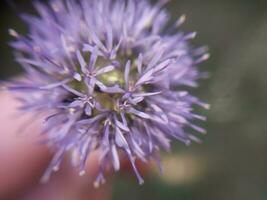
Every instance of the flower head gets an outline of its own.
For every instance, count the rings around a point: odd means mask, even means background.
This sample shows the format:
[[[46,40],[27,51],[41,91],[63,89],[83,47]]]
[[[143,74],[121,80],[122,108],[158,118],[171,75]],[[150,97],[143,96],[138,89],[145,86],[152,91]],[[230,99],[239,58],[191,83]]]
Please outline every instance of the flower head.
[[[15,48],[17,61],[22,65],[26,72],[23,80],[11,83],[9,89],[18,92],[22,103],[21,110],[47,114],[43,132],[47,137],[47,143],[56,147],[56,152],[43,178],[47,180],[53,170],[58,170],[65,152],[70,151],[75,164],[80,170],[80,175],[84,174],[86,161],[91,152],[96,150],[100,152],[100,168],[99,175],[96,179],[96,185],[104,181],[103,171],[110,165],[117,172],[120,168],[119,152],[124,152],[131,164],[140,184],[144,182],[135,165],[136,158],[146,163],[149,159],[158,161],[157,153],[161,148],[167,151],[170,149],[170,140],[174,138],[188,145],[193,141],[200,141],[192,134],[185,132],[185,128],[189,127],[204,134],[205,130],[192,123],[194,119],[205,120],[205,117],[193,113],[193,106],[198,105],[205,108],[209,106],[186,91],[187,87],[198,87],[198,79],[206,75],[198,70],[197,65],[208,58],[205,48],[195,49],[189,44],[189,40],[195,37],[195,32],[187,34],[177,30],[184,21],[185,17],[179,18],[174,26],[167,28],[169,16],[163,7],[166,2],[162,0],[153,5],[146,0],[141,1],[135,0],[83,0],[77,1],[51,0],[48,5],[39,3],[34,4],[40,16],[23,15],[23,19],[28,23],[30,30],[28,36],[22,36],[12,29],[9,33],[17,39],[11,44]]]

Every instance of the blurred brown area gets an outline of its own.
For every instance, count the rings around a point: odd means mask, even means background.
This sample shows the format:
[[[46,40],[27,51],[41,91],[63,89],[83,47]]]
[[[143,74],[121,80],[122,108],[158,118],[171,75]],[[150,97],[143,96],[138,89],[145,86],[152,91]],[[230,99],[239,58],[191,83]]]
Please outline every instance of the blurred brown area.
[[[139,186],[136,180],[131,180],[118,174],[113,189],[113,199],[125,199],[132,200],[136,199],[201,200],[267,200],[267,140],[267,65],[267,1],[261,0],[173,0],[167,5],[174,19],[183,14],[187,15],[187,21],[183,28],[188,31],[198,31],[198,36],[194,41],[195,45],[207,44],[210,48],[211,59],[201,66],[202,70],[210,71],[211,78],[202,82],[199,90],[194,92],[202,99],[211,104],[211,111],[199,111],[208,116],[208,122],[202,125],[208,129],[208,135],[201,137],[204,144],[186,147],[177,142],[173,142],[173,154],[163,154],[164,175],[160,176],[155,173],[145,179],[146,181],[143,186]],[[11,27],[25,33],[26,28],[11,9],[2,1],[1,5],[0,38],[0,78],[5,79],[19,72],[19,67],[13,59],[12,52],[6,43],[11,40],[6,30]],[[30,10],[29,1],[17,1],[22,10]]]

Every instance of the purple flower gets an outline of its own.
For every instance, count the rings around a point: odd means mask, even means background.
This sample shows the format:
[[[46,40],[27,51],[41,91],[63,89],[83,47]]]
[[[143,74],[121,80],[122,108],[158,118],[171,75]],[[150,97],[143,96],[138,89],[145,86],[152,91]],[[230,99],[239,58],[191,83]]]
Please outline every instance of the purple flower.
[[[163,6],[167,1],[162,0],[152,6],[147,0],[140,1],[136,0],[94,0],[90,1],[84,0],[77,1],[51,0],[49,5],[35,3],[39,17],[23,15],[23,19],[28,23],[30,30],[28,36],[22,36],[12,29],[9,33],[17,39],[11,44],[16,51],[16,59],[23,67],[26,73],[22,80],[10,83],[9,89],[18,93],[22,105],[21,109],[26,112],[46,113],[45,123],[43,133],[47,135],[47,143],[57,150],[47,170],[44,175],[43,180],[47,180],[53,170],[58,170],[63,157],[64,153],[70,151],[76,167],[80,168],[80,175],[84,174],[86,160],[92,151],[100,151],[99,161],[100,165],[99,175],[96,179],[96,186],[104,182],[103,171],[111,165],[116,172],[120,169],[119,152],[125,152],[141,185],[143,181],[135,165],[136,158],[146,162],[151,159],[156,161],[160,165],[157,154],[161,148],[169,152],[171,139],[177,139],[188,145],[193,141],[200,141],[192,134],[185,132],[185,128],[190,127],[198,132],[205,133],[204,129],[192,123],[196,120],[205,120],[205,116],[196,115],[193,110],[194,104],[208,109],[208,106],[185,90],[189,87],[197,87],[199,78],[205,77],[205,73],[199,72],[197,65],[208,58],[205,48],[194,49],[188,41],[196,36],[195,32],[187,34],[177,30],[185,19],[184,15],[178,19],[174,26],[167,28],[169,16]]]

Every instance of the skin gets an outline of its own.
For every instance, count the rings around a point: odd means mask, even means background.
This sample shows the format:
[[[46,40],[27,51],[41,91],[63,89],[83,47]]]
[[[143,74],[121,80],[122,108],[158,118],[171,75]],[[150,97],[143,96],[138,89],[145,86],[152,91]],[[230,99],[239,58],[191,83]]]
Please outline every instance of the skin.
[[[18,108],[19,104],[11,93],[2,91],[0,94],[0,178],[0,199],[7,200],[70,200],[104,200],[111,199],[111,178],[112,172],[107,172],[105,176],[108,181],[98,188],[94,188],[94,183],[99,171],[98,161],[99,157],[97,152],[91,153],[87,160],[86,171],[85,175],[81,177],[76,169],[70,165],[70,161],[67,156],[61,165],[59,171],[53,173],[48,183],[43,184],[39,182],[52,157],[52,151],[45,145],[40,144],[40,133],[42,125],[41,117],[34,117],[30,114],[22,114],[18,112]],[[133,174],[129,177],[136,179],[132,172],[132,168],[126,157],[122,156],[120,160],[121,164],[121,168],[120,172],[126,175]],[[151,164],[147,165],[137,160],[136,164],[139,170],[145,176],[150,170]]]
[[[15,199],[30,200],[49,200],[79,200],[92,199],[103,200],[110,199],[110,192],[111,190],[109,181],[99,188],[94,188],[93,182],[98,172],[98,155],[95,153],[89,157],[86,174],[82,177],[80,177],[73,167],[69,166],[69,160],[64,161],[59,171],[52,174],[52,176],[49,182],[45,184],[41,184],[39,181],[44,171],[48,165],[52,155],[48,148],[44,145],[38,144],[39,134],[41,127],[41,120],[31,121],[32,123],[25,129],[23,125],[27,119],[30,119],[30,115],[25,115],[18,117],[18,113],[16,111],[18,104],[11,95],[3,91],[0,95],[0,122],[1,126],[0,131],[0,199],[11,200]]]

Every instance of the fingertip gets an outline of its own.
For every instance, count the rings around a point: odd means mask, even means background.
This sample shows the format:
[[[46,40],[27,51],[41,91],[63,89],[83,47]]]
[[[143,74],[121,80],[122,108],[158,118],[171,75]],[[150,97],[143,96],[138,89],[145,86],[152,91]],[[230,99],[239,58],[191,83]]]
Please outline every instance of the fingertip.
[[[1,124],[0,139],[0,161],[1,165],[0,170],[0,197],[7,193],[11,193],[14,191],[18,191],[22,188],[26,187],[31,184],[36,180],[46,164],[49,160],[50,156],[46,147],[42,145],[38,145],[38,133],[40,130],[40,125],[38,121],[32,122],[31,127],[27,130],[27,134],[20,135],[17,131],[25,131],[23,129],[19,130],[17,129],[25,120],[29,119],[29,115],[24,115],[22,119],[22,117],[15,117],[17,113],[16,109],[19,104],[16,102],[14,97],[8,93],[0,93],[0,120]]]

